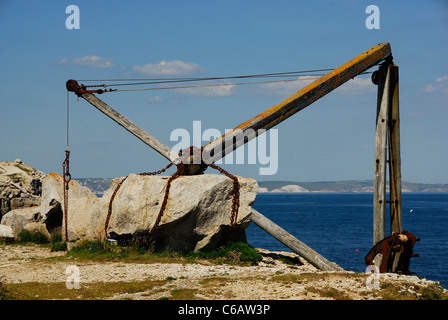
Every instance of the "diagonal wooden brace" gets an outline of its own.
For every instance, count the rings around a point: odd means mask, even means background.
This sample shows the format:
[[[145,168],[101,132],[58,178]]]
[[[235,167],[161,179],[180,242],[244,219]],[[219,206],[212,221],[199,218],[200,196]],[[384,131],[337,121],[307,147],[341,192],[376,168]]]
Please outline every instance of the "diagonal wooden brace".
[[[233,151],[240,146],[246,143],[260,134],[282,122],[294,114],[303,109],[349,80],[385,59],[391,56],[391,49],[389,43],[381,43],[368,50],[303,88],[278,104],[236,127],[231,131],[205,145],[204,150],[205,154],[209,156],[211,161],[216,161]],[[235,137],[243,132],[245,136],[243,141]]]

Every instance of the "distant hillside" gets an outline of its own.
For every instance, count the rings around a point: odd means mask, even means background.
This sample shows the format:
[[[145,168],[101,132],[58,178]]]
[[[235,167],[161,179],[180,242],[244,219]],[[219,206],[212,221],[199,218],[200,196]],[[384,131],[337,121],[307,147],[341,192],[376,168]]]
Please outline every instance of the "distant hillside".
[[[79,179],[75,179],[80,185],[85,186],[92,190],[93,193],[102,195],[110,186],[110,180],[112,179],[104,178],[81,178]]]
[[[351,180],[349,181],[331,181],[309,182],[281,181],[259,181],[258,183],[261,189],[261,192],[284,193],[315,192],[336,192],[340,193],[349,192],[373,192],[373,180]],[[448,192],[448,184],[427,184],[406,182],[402,182],[402,192]],[[96,194],[103,194],[110,186],[110,179],[104,178],[83,178],[81,179],[75,179],[82,185],[88,187]]]
[[[373,192],[373,180],[351,180],[349,181],[331,181],[309,182],[279,181],[259,181],[258,183],[264,192],[340,192]],[[427,184],[406,182],[402,182],[402,192],[448,192],[448,184]]]

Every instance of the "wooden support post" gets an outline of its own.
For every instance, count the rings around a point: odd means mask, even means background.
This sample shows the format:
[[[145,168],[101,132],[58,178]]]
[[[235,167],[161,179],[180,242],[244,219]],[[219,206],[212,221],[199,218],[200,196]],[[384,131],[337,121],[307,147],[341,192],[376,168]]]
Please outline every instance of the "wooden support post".
[[[391,65],[391,90],[392,98],[389,115],[389,130],[388,134],[389,138],[389,171],[390,193],[390,227],[391,233],[402,233],[402,202],[401,179],[401,167],[400,144],[400,127],[399,104],[399,87],[398,66],[394,65]]]
[[[109,106],[104,102],[91,93],[83,93],[81,97],[117,123],[159,153],[170,161],[177,160],[178,156],[175,152],[151,135],[145,131],[128,119]]]
[[[386,173],[387,151],[387,139],[389,116],[390,92],[391,74],[389,65],[384,65],[380,67],[377,75],[379,88],[379,95],[381,99],[378,104],[376,127],[375,145],[374,182],[374,201],[373,206],[374,210],[373,215],[373,243],[374,245],[385,238],[385,220],[386,196]]]
[[[334,263],[329,261],[318,253],[296,238],[273,222],[264,216],[256,210],[252,208],[251,218],[253,222],[272,236],[286,246],[301,256],[314,266],[321,270],[328,271],[339,271],[344,270]]]
[[[211,161],[216,161],[235,150],[239,146],[258,136],[258,135],[280,123],[299,111],[303,109],[341,85],[373,66],[377,64],[391,55],[390,43],[381,43],[361,54],[305,87],[278,104],[272,107],[264,112],[241,124],[225,134],[204,146],[204,151]],[[243,141],[235,141],[235,136],[240,135],[242,131],[245,136]]]

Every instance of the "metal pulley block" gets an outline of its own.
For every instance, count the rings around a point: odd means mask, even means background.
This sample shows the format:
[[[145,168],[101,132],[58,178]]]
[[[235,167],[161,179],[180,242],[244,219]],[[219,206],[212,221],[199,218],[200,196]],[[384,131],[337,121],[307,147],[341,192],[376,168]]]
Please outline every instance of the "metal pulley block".
[[[418,254],[413,253],[413,248],[416,241],[420,241],[420,238],[416,238],[413,234],[407,231],[403,231],[402,233],[395,233],[387,237],[380,241],[369,251],[364,260],[367,266],[375,265],[379,267],[379,272],[384,274],[388,272],[406,274],[413,274],[409,271],[410,261],[410,257],[418,257]]]

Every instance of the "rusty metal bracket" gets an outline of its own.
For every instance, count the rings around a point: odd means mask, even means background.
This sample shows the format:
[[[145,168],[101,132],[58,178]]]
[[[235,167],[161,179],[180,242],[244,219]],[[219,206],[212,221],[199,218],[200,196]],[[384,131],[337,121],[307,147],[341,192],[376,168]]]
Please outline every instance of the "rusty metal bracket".
[[[68,91],[73,92],[79,97],[83,94],[86,93],[94,93],[101,94],[106,92],[110,92],[117,91],[116,89],[105,89],[87,90],[87,86],[83,85],[84,84],[79,85],[77,81],[72,79],[71,79],[66,82],[66,87]],[[105,87],[105,85],[96,85],[96,88],[100,86]]]
[[[416,241],[420,241],[420,238],[415,237],[413,234],[407,231],[403,231],[402,233],[395,233],[386,237],[380,241],[369,251],[364,260],[367,266],[374,265],[374,260],[377,255],[381,253],[382,257],[379,267],[379,273],[387,273],[389,270],[394,273],[409,274],[413,273],[409,271],[410,261],[410,257],[418,257],[418,254],[413,253],[413,248]]]
[[[382,68],[387,68],[388,66],[393,64],[393,57],[391,53],[389,56],[384,59],[382,63],[379,64],[379,67]],[[371,76],[371,80],[373,84],[378,85],[379,83],[379,71],[377,70],[378,71],[374,71]]]

